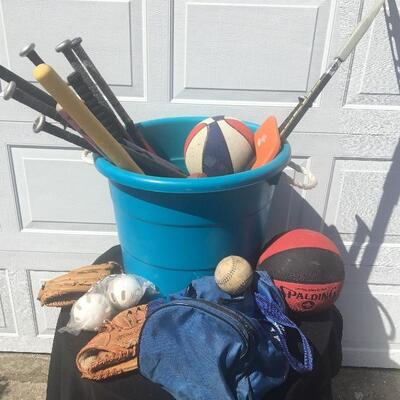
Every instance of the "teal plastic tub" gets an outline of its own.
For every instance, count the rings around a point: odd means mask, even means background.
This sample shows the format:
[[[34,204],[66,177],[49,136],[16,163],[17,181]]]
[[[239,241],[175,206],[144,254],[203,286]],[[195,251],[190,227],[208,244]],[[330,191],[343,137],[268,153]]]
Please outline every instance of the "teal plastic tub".
[[[229,255],[239,255],[247,259],[254,265],[266,240],[268,217],[272,197],[281,172],[290,159],[290,146],[286,143],[273,161],[257,169],[235,174],[208,178],[192,179],[168,178],[148,176],[134,173],[118,168],[100,156],[95,161],[96,169],[108,179],[114,208],[118,233],[126,272],[140,275],[155,283],[163,296],[183,288],[193,279],[212,274],[219,261]],[[185,139],[193,127],[205,118],[199,116],[158,119],[138,124],[146,138],[158,153],[184,169],[183,150]],[[246,123],[253,132],[257,129],[258,125],[251,123]]]

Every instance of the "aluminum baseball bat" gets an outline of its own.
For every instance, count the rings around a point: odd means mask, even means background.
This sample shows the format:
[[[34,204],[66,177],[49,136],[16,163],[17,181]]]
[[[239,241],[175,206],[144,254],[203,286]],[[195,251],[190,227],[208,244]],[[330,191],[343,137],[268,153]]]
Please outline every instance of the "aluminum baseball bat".
[[[129,155],[126,151],[111,135],[74,93],[72,90],[50,66],[46,64],[40,64],[34,68],[33,75],[38,81],[53,97],[82,129],[96,144],[106,155],[108,159],[119,167],[127,170],[139,173],[144,173],[141,169]]]
[[[339,58],[343,63],[347,59],[350,54],[357,45],[371,25],[380,10],[384,4],[385,0],[377,0],[371,8],[369,12],[361,21],[357,26],[355,30],[351,36],[348,40],[342,47],[335,58]]]
[[[109,107],[106,107],[99,103],[84,81],[81,75],[76,71],[67,76],[68,82],[73,88],[89,109],[114,137],[118,141],[121,143],[124,137],[130,139],[122,125]]]
[[[33,127],[33,131],[36,133],[43,131],[53,136],[60,138],[73,144],[93,152],[97,152],[96,149],[80,137],[47,122],[45,116],[41,114],[34,122]]]
[[[74,70],[74,71],[78,72],[90,90],[96,98],[101,104],[106,105],[106,101],[103,98],[100,92],[85,69],[81,62],[77,57],[72,50],[71,40],[67,39],[58,44],[55,48],[56,52],[62,53],[68,61]]]
[[[72,50],[72,44],[71,40],[67,39],[57,45],[55,50],[58,52],[62,52],[74,69],[74,73],[70,74],[67,81],[73,86],[78,95],[82,98],[82,91],[92,98],[94,100],[95,98],[104,112],[108,116],[109,124],[107,124],[107,128],[113,136],[118,135],[128,136],[125,130],[112,110],[103,95],[97,87],[95,83],[85,69],[81,62]],[[77,85],[85,87],[80,90],[79,92]],[[105,125],[105,121],[101,120],[102,124]],[[86,99],[83,99],[87,107]],[[95,113],[96,117],[99,116]],[[94,114],[93,109],[91,110]]]
[[[185,178],[188,176],[172,163],[153,153],[152,153],[130,141],[125,141],[125,148],[133,157],[146,174],[147,175],[170,177],[179,178]]]
[[[320,78],[311,90],[301,99],[299,103],[284,122],[279,128],[280,132],[281,142],[284,142],[300,121],[308,110],[311,108],[313,103],[331,79],[341,65],[348,57],[357,45],[372,23],[385,1],[386,0],[377,0],[368,13],[357,26],[352,35],[339,51],[328,69]]]
[[[35,50],[35,45],[34,43],[30,43],[30,44],[26,46],[20,51],[19,55],[22,57],[27,57],[34,65],[38,65],[44,63],[43,59],[41,58]]]
[[[3,95],[4,100],[8,100],[13,99],[19,102],[40,113],[45,115],[54,120],[65,126],[66,122],[57,112],[56,109],[41,101],[17,87],[17,84],[13,81],[11,81],[4,90]]]
[[[57,102],[49,95],[45,92],[33,85],[29,82],[24,79],[6,68],[0,64],[0,78],[7,82],[15,81],[18,86],[21,90],[27,93],[50,106],[55,107]]]
[[[105,154],[102,153],[100,149],[96,146],[95,142],[88,136],[86,134],[79,126],[69,115],[62,107],[61,105],[57,104],[56,109],[56,110],[59,114],[75,131],[79,133],[81,137],[87,141],[93,148],[95,148],[97,153],[105,157]]]
[[[154,152],[152,148],[138,129],[113,92],[96,67],[91,59],[81,45],[82,39],[80,38],[76,38],[71,41],[73,51],[81,61],[95,81],[125,125],[127,132],[135,143],[148,150]]]

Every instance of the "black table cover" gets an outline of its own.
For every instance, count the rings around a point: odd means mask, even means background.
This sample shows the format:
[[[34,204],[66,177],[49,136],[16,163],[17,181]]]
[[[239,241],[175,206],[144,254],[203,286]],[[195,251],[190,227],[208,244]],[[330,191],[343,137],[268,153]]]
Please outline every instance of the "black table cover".
[[[75,363],[76,356],[80,349],[93,337],[95,333],[83,332],[76,336],[65,333],[60,334],[57,330],[68,323],[70,307],[61,310],[54,339],[49,369],[47,393],[47,400],[169,400],[174,398],[159,386],[144,378],[137,372],[129,373],[102,381],[93,381],[81,378]],[[291,319],[295,320],[309,340],[314,352],[314,370],[310,373],[300,375],[294,371],[291,371],[285,384],[266,395],[265,400],[332,400],[331,378],[337,374],[341,366],[342,354],[341,348],[342,330],[342,318],[337,308],[333,307],[325,312],[310,316],[291,315]],[[119,246],[115,246],[99,257],[94,263],[113,261],[119,262],[122,266],[121,250]],[[289,344],[293,352],[298,352],[300,348],[297,335],[293,335],[289,332]],[[209,399],[213,400],[225,400],[223,399]]]

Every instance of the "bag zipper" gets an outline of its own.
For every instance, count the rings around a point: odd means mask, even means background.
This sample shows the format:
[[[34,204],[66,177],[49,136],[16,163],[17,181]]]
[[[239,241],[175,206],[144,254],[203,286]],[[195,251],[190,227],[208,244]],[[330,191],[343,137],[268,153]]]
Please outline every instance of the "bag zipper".
[[[249,346],[249,342],[253,339],[255,330],[254,326],[250,322],[247,318],[238,312],[232,310],[225,306],[202,299],[191,299],[185,298],[180,300],[174,300],[171,302],[161,306],[153,312],[154,313],[164,308],[176,305],[191,307],[210,312],[214,316],[230,324],[241,336],[245,345],[245,350],[241,352],[240,359],[242,359],[248,352]],[[228,315],[230,319],[235,321],[236,323],[227,322],[226,315]],[[207,306],[202,308],[201,304]],[[213,309],[213,312],[209,309]],[[218,310],[218,313],[214,312]]]

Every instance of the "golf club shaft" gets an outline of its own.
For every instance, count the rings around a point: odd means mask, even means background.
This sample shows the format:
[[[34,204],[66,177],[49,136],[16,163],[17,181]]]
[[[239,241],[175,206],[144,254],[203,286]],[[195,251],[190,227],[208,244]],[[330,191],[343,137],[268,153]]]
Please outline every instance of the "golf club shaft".
[[[8,82],[14,81],[20,89],[34,97],[50,106],[55,107],[57,102],[49,95],[45,92],[30,83],[21,77],[4,67],[4,66],[0,65],[0,78],[5,81]]]
[[[280,130],[281,142],[284,142],[300,121],[324,88],[336,72],[340,66],[348,57],[364,35],[372,23],[382,6],[385,0],[377,0],[367,15],[357,26],[351,36],[338,53],[330,67],[320,78],[311,90],[305,97],[301,99],[299,103],[280,126]]]

